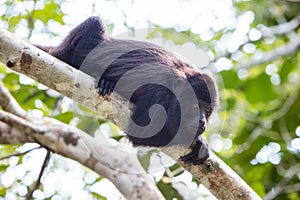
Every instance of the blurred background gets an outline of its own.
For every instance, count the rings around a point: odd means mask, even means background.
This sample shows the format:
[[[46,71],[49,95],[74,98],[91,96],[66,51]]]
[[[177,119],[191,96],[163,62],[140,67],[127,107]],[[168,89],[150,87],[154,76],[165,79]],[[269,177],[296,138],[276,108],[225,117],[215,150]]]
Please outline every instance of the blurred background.
[[[13,33],[19,37],[34,44],[51,45],[58,45],[71,29],[92,15],[100,15],[106,24],[109,34],[113,36],[130,31],[133,38],[139,29],[148,30],[145,39],[156,42],[168,49],[183,46],[205,52],[215,67],[205,67],[212,71],[218,82],[221,104],[218,112],[213,115],[210,127],[206,135],[214,152],[236,172],[264,199],[285,199],[295,200],[300,199],[300,78],[299,48],[300,44],[300,0],[212,0],[208,1],[200,0],[117,0],[113,1],[95,0],[61,0],[0,0],[0,27]],[[94,135],[101,133],[116,143],[124,135],[116,126],[94,118],[91,112],[79,105],[75,109],[71,100],[24,76],[12,72],[0,63],[0,77],[4,83],[23,108],[37,116],[50,116],[76,126],[88,133]],[[111,183],[73,161],[53,154],[41,180],[42,186],[32,194],[35,199],[122,199],[121,195]],[[23,145],[0,145],[0,199],[23,199],[37,179],[46,153],[44,149],[34,150],[35,144]],[[179,182],[186,190],[195,192],[198,199],[215,199],[212,195],[188,173],[156,151],[149,151],[140,155],[141,162],[167,199],[184,199],[177,188]],[[17,152],[26,152],[29,149],[29,153],[6,157]],[[197,55],[192,55],[193,61],[197,63]]]

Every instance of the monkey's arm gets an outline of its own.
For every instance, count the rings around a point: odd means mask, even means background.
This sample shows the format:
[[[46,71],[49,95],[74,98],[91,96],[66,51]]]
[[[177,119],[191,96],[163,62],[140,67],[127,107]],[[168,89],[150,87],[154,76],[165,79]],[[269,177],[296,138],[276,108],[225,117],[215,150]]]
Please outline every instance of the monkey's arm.
[[[200,135],[193,145],[191,147],[192,149],[190,153],[180,158],[184,163],[191,163],[195,165],[202,164],[208,159],[209,155],[209,147],[206,139],[201,135]]]

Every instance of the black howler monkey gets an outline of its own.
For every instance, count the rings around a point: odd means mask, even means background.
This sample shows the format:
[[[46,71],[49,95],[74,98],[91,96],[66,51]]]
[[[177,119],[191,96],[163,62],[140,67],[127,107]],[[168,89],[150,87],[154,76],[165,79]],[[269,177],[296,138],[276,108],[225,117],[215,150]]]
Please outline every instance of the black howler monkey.
[[[61,44],[55,47],[48,47],[38,46],[38,47],[61,60],[82,71],[96,78],[100,95],[107,95],[114,91],[129,100],[134,106],[127,130],[127,136],[134,146],[140,146],[163,147],[173,145],[183,145],[190,148],[192,152],[180,158],[186,163],[201,164],[209,157],[208,150],[208,144],[201,134],[205,131],[209,117],[218,104],[218,99],[217,90],[214,81],[208,75],[194,71],[188,64],[178,58],[173,54],[151,43],[128,40],[120,40],[112,38],[107,35],[105,27],[102,21],[97,17],[90,17],[70,32]]]

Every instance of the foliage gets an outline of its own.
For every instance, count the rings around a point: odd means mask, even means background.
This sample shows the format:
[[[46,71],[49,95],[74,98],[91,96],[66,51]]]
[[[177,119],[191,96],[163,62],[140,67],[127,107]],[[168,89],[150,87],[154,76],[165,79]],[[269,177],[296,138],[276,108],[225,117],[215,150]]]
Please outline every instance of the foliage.
[[[242,42],[232,51],[227,48],[220,48],[220,44],[226,42],[227,38],[235,34],[236,29],[228,26],[213,33],[213,37],[205,41],[201,37],[190,30],[186,30],[177,35],[173,28],[165,29],[156,24],[152,24],[155,28],[149,33],[148,38],[161,37],[180,45],[192,41],[205,50],[213,53],[212,60],[216,62],[220,89],[221,104],[219,113],[215,118],[218,123],[210,128],[208,135],[212,147],[224,161],[236,171],[259,195],[268,199],[288,199],[295,200],[300,198],[299,184],[300,164],[300,149],[299,145],[300,131],[300,97],[299,93],[300,85],[300,53],[296,51],[289,55],[278,56],[270,61],[259,64],[254,64],[247,68],[243,68],[244,63],[250,63],[265,56],[267,53],[271,53],[279,47],[287,44],[295,34],[299,37],[299,28],[283,34],[270,37],[261,36],[255,39],[251,38],[251,31],[263,31],[262,27],[276,26],[294,19],[298,15],[300,8],[300,3],[277,0],[272,1],[264,0],[254,0],[252,1],[235,1],[234,6],[237,20],[246,13],[254,14],[254,19],[249,24],[250,28],[244,36]],[[6,70],[1,64],[0,71],[4,83],[24,109],[46,116],[51,116],[64,122],[73,124],[90,134],[94,134],[103,125],[107,125],[103,120],[96,117],[89,111],[78,105],[70,103],[60,95],[55,95],[48,89],[35,82],[24,82],[22,77]],[[40,21],[46,27],[51,20],[64,24],[63,18],[65,14],[59,6],[60,2],[52,0],[44,1],[14,1],[8,0],[4,2],[8,11],[1,15],[1,20],[7,22],[7,29],[12,32],[25,21],[30,33],[23,38],[30,38],[31,34],[35,27],[35,22]],[[158,179],[157,184],[167,199],[181,198],[170,184]],[[143,165],[147,170],[150,165],[151,156],[155,151],[143,154],[140,158]],[[19,147],[7,145],[1,147],[1,157],[15,152]],[[115,126],[108,124],[111,131],[108,137],[119,139],[122,135]],[[0,175],[10,168],[10,163],[4,160],[0,162]],[[8,191],[12,191],[12,186],[6,188],[0,185],[0,196],[4,197]],[[229,62],[231,67],[224,69],[220,60]],[[15,13],[14,9],[24,5],[23,12]],[[106,198],[92,191],[92,195],[101,199]],[[174,171],[178,170],[178,165],[174,164],[170,170]],[[249,46],[254,47],[254,51],[247,50]],[[22,156],[17,163],[22,164]],[[164,173],[165,178],[171,175]],[[182,172],[174,174],[178,177]],[[116,26],[110,25],[111,30]],[[100,182],[101,178],[93,183]]]

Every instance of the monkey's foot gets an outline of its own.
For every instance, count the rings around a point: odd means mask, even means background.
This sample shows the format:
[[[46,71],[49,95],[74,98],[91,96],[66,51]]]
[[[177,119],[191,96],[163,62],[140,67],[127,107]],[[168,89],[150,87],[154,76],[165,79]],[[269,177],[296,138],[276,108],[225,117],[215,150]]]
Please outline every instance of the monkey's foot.
[[[107,94],[109,95],[113,90],[115,85],[112,81],[104,79],[105,78],[101,78],[98,83],[97,87],[99,90],[99,95],[103,96]]]
[[[209,158],[208,147],[207,143],[201,143],[203,142],[199,140],[198,139],[194,145],[193,144],[192,150],[190,153],[184,156],[181,156],[180,159],[186,164],[190,163],[194,165],[197,165],[202,164]]]

